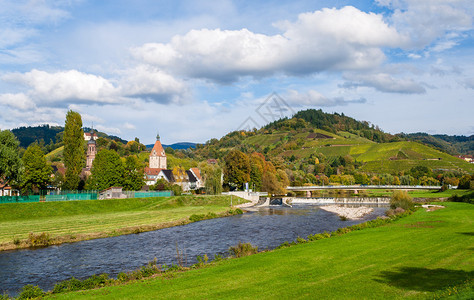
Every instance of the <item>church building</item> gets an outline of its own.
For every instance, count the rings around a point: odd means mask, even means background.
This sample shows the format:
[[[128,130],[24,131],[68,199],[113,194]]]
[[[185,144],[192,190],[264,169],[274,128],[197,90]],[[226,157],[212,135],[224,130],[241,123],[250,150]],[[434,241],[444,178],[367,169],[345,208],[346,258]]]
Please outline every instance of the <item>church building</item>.
[[[149,168],[152,169],[166,169],[167,167],[167,160],[165,152],[161,143],[159,134],[158,133],[157,138],[157,139],[152,150],[151,151],[149,158]]]
[[[160,136],[157,134],[157,139],[152,150],[151,151],[149,157],[149,167],[145,168],[145,180],[147,185],[154,185],[158,179],[164,179],[171,183],[180,185],[184,191],[194,190],[203,186],[203,184],[199,169],[193,168],[187,171],[181,176],[183,178],[175,178],[173,171],[167,169],[167,159],[166,154],[160,140]]]

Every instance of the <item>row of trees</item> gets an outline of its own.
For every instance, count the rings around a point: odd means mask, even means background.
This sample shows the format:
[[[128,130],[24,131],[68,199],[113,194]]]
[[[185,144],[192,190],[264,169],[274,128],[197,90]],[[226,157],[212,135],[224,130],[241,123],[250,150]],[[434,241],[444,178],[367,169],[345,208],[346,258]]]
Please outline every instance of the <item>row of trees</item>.
[[[0,131],[0,177],[6,184],[20,188],[25,191],[29,191],[41,189],[45,189],[51,181],[52,168],[47,162],[40,146],[36,143],[31,144],[26,150],[21,159],[19,155],[19,142],[13,133],[9,130]]]
[[[266,161],[264,156],[260,153],[255,152],[249,155],[246,154],[238,150],[232,150],[224,157],[224,184],[233,189],[243,187],[244,183],[249,183],[249,187],[258,190],[267,192],[273,194],[283,194],[289,183],[287,175],[283,169],[277,169],[271,161]]]

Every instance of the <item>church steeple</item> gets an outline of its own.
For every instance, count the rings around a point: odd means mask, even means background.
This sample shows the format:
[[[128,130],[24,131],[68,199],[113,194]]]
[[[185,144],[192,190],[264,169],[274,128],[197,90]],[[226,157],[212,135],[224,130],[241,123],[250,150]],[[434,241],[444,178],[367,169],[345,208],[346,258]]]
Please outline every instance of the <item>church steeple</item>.
[[[158,131],[156,138],[157,141],[160,141],[160,136]]]

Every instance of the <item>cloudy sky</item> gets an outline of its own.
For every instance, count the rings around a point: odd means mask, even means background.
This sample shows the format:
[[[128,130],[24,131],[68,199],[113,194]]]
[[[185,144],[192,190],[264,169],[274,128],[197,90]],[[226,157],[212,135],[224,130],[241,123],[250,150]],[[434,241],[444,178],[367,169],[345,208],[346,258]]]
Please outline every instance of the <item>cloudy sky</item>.
[[[128,139],[138,138],[145,143],[152,143],[158,130],[165,144],[183,141],[202,142],[240,128],[259,127],[279,116],[310,108],[342,113],[377,125],[387,132],[423,132],[474,135],[474,48],[473,27],[474,1],[470,0],[278,1],[241,1],[81,0],[11,0],[0,0],[0,129],[42,124],[64,125],[65,115],[70,108],[81,113],[84,125]]]

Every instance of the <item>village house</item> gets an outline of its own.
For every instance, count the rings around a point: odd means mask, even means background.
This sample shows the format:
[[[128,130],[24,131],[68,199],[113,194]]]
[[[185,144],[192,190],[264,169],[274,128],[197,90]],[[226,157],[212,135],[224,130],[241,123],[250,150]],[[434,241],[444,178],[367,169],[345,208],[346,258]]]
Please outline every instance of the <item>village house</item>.
[[[159,134],[157,135],[157,139],[150,153],[149,160],[149,167],[145,167],[145,179],[146,185],[150,186],[156,184],[157,180],[163,179],[170,183],[180,185],[183,191],[195,190],[205,186],[198,168],[192,168],[186,171],[178,179],[172,170],[167,169],[167,161],[166,154],[160,140]]]
[[[0,196],[17,196],[19,193],[19,191],[13,188],[2,180],[1,178],[0,180]]]

